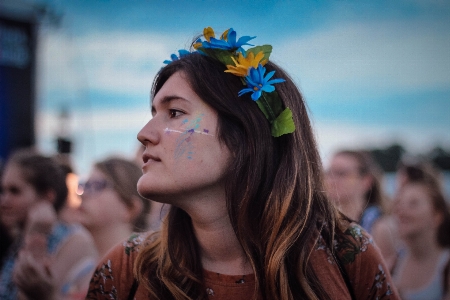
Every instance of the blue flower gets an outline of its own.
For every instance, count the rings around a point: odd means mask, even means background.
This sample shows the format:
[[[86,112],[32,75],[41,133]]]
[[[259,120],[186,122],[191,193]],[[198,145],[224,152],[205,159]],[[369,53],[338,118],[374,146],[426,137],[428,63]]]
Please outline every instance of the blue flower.
[[[265,77],[264,75],[267,69],[260,64],[259,64],[257,69],[253,68],[253,67],[249,69],[249,75],[244,78],[247,83],[247,88],[241,90],[238,95],[240,96],[246,93],[252,92],[251,96],[252,100],[257,101],[260,97],[263,91],[269,93],[273,92],[276,88],[272,84],[280,83],[286,81],[283,79],[276,79],[270,80],[276,71],[269,72]]]
[[[162,63],[166,64],[169,64],[174,61],[179,60],[179,58],[180,58],[189,54],[190,54],[190,52],[186,50],[182,49],[180,50],[178,50],[179,56],[175,55],[177,54],[172,54],[171,56],[171,60],[166,60]]]
[[[240,37],[236,42],[236,32],[231,27],[227,33],[222,35],[221,39],[217,39],[214,37],[210,37],[209,41],[202,41],[202,47],[207,48],[216,49],[229,50],[233,51],[238,50],[242,52],[245,50],[241,47],[245,45],[254,46],[247,42],[255,38],[256,37],[244,36]]]

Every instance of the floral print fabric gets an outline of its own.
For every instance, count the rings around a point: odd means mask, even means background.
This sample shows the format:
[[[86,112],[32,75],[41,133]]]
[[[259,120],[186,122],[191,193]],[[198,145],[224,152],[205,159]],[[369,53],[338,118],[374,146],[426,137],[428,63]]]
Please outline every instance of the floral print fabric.
[[[372,238],[358,224],[350,223],[343,234],[336,235],[334,243],[334,253],[326,246],[322,237],[320,235],[310,258],[311,264],[318,278],[329,295],[334,299],[400,299],[394,286],[390,275],[378,249],[374,244]],[[100,263],[92,278],[87,299],[127,299],[134,282],[133,273],[133,263],[141,246],[146,243],[148,237],[144,234],[132,236],[129,240],[118,246],[105,256],[104,261]],[[209,300],[227,300],[231,299],[238,300],[251,299],[255,282],[251,275],[239,276],[224,275],[204,270],[205,286]],[[138,286],[134,299],[149,299],[148,294],[143,286]],[[236,280],[237,276],[246,280]],[[232,292],[233,297],[229,298]]]

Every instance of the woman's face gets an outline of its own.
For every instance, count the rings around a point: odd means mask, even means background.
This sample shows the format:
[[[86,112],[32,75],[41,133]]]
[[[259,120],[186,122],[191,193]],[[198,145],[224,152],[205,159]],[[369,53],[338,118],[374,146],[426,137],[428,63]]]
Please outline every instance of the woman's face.
[[[28,211],[32,205],[38,202],[40,198],[32,185],[26,181],[23,175],[21,167],[13,163],[6,165],[1,183],[3,192],[1,196],[0,207],[0,219],[10,232],[16,229],[22,229],[28,215]]]
[[[88,229],[90,230],[100,228],[108,227],[113,224],[118,223],[128,223],[130,219],[129,209],[114,188],[113,184],[100,170],[93,168],[86,182],[83,186],[82,202],[78,210],[78,221]]]
[[[339,154],[333,157],[330,163],[329,169],[326,172],[325,180],[328,197],[337,204],[343,204],[350,203],[358,199],[362,199],[367,190],[367,177],[360,175],[358,162],[355,158],[349,155]]]
[[[398,228],[399,236],[404,239],[415,238],[413,237],[418,236],[427,231],[436,231],[440,222],[439,213],[434,208],[432,204],[432,200],[427,192],[425,187],[419,184],[415,184],[411,183],[404,186],[400,192],[394,204],[394,213],[398,220]]]
[[[218,116],[216,111],[204,102],[191,88],[181,72],[177,72],[169,78],[154,98],[152,105],[152,113],[153,117],[142,129],[138,135],[138,139],[145,147],[142,170],[143,174],[138,183],[138,192],[145,197],[156,201],[170,203],[174,201],[178,201],[184,197],[204,195],[213,195],[218,192],[223,193],[224,174],[230,157],[230,153],[227,147],[219,142],[217,135]]]

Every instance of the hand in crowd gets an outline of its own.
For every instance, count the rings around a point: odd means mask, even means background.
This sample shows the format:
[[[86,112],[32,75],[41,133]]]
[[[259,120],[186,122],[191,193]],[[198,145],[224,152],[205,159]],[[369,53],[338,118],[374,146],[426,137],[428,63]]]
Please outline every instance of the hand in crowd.
[[[48,299],[54,299],[53,294],[55,285],[52,273],[50,260],[45,257],[38,257],[33,255],[34,251],[22,250],[19,255],[14,272],[13,279],[19,290],[19,299],[37,299],[41,300]],[[33,241],[32,245],[41,246],[41,241],[35,240]]]

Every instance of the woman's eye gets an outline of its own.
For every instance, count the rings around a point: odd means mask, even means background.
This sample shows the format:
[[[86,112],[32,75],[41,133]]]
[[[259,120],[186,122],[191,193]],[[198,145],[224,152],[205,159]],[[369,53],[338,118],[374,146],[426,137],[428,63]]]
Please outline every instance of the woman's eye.
[[[172,109],[171,110],[170,108],[169,113],[170,118],[175,118],[180,116],[184,113],[183,112],[178,110]]]

